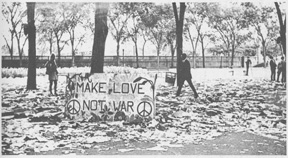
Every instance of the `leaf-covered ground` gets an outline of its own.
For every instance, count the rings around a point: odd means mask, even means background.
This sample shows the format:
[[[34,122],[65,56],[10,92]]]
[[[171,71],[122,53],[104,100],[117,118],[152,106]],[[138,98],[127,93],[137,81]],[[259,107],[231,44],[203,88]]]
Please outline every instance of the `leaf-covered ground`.
[[[209,70],[212,73],[202,69],[201,75],[195,75],[201,72],[193,73],[193,82],[200,96],[196,101],[193,97],[193,93],[188,85],[184,86],[180,97],[175,97],[176,87],[170,86],[164,83],[164,75],[160,76],[157,86],[156,106],[157,112],[155,118],[149,122],[136,122],[132,124],[127,124],[123,122],[89,122],[84,120],[83,122],[75,122],[64,118],[63,111],[65,101],[64,94],[65,85],[65,76],[60,76],[58,83],[58,89],[59,96],[50,96],[48,92],[48,83],[47,76],[37,76],[37,80],[38,90],[29,91],[25,91],[25,86],[27,78],[2,78],[2,154],[19,154],[44,153],[56,150],[61,151],[60,154],[68,154],[72,153],[76,150],[82,154],[91,149],[98,152],[113,150],[120,142],[124,147],[116,149],[121,153],[135,150],[148,151],[167,151],[168,147],[177,147],[181,148],[186,144],[200,144],[204,141],[218,139],[230,133],[240,132],[251,133],[281,142],[286,142],[286,88],[281,84],[274,82],[270,82],[267,74],[263,75],[259,69],[254,71],[252,75],[247,77],[242,75],[241,70],[232,76],[228,70],[221,70],[223,76],[217,76],[219,69]],[[153,142],[157,146],[139,146],[131,145],[139,142]]]

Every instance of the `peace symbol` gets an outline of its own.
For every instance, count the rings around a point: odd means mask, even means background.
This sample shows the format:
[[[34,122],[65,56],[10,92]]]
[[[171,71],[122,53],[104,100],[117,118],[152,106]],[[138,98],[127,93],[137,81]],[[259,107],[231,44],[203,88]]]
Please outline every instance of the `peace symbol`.
[[[137,111],[140,116],[144,117],[149,116],[152,112],[152,107],[151,103],[150,103],[146,101],[142,101],[144,102],[141,102],[138,104]]]
[[[77,114],[80,110],[80,105],[79,101],[78,101],[74,99],[72,100],[70,100],[67,104],[67,109],[70,114]]]

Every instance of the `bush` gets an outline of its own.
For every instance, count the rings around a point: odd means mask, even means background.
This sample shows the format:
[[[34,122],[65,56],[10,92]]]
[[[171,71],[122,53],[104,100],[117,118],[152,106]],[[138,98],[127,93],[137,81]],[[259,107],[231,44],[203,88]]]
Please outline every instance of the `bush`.
[[[135,74],[148,75],[148,71],[145,69],[137,69],[130,67],[123,67],[109,66],[105,66],[104,69],[104,73],[124,74]],[[13,78],[18,77],[26,77],[28,72],[28,69],[26,68],[2,68],[2,78],[6,78],[11,77]],[[58,68],[58,70],[59,74],[63,75],[67,75],[69,73],[90,73],[90,67],[74,67],[68,68],[64,67],[66,68]],[[37,68],[36,71],[37,76],[44,76],[46,71],[46,69],[44,68]]]
[[[122,67],[110,66],[106,66],[108,67],[104,67],[104,73],[108,73],[109,75],[109,73],[120,74],[135,74],[133,73],[142,74],[146,74],[148,73],[146,69],[142,69],[140,68],[138,69],[130,67]]]
[[[27,77],[28,72],[28,68],[2,68],[2,78],[6,78],[13,77],[11,78],[20,77]],[[37,76],[41,76],[45,75],[46,69],[44,68],[37,68],[36,71]]]
[[[14,78],[17,77],[22,77],[27,76],[27,69],[25,68],[2,68],[2,78],[7,77],[7,78],[10,77]]]

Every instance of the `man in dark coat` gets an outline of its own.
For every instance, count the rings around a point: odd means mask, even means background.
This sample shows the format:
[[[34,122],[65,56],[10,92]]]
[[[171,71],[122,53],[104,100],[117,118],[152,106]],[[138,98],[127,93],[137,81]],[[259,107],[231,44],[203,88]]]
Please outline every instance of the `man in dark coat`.
[[[248,56],[246,63],[246,76],[248,76],[249,67],[252,63],[249,57]]]
[[[271,81],[275,81],[276,67],[277,65],[275,61],[271,55],[270,58],[270,62],[271,76]]]
[[[281,82],[284,83],[286,83],[286,62],[284,57],[282,55],[281,60],[280,64],[281,62],[281,66],[280,70],[282,74]]]
[[[176,95],[177,96],[179,96],[181,92],[181,90],[185,81],[187,81],[189,85],[194,93],[194,97],[197,98],[198,98],[198,93],[197,93],[195,88],[192,83],[191,78],[192,80],[192,76],[190,70],[190,64],[188,60],[186,58],[187,56],[184,52],[181,56],[182,61],[180,65],[178,66],[180,66],[180,70],[178,74],[179,76],[179,82],[178,89]]]

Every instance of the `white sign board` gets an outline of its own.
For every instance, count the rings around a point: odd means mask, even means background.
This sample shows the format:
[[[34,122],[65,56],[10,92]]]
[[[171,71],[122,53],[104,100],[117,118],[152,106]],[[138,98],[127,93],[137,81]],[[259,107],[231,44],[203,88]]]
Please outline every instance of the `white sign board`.
[[[94,119],[97,121],[119,121],[124,120],[129,122],[138,117],[153,118],[155,114],[155,85],[156,77],[154,81],[148,78],[133,74],[111,74],[98,73],[90,75],[76,74],[67,76],[66,94],[67,100],[65,108],[65,114],[71,118],[77,120],[90,119]]]

